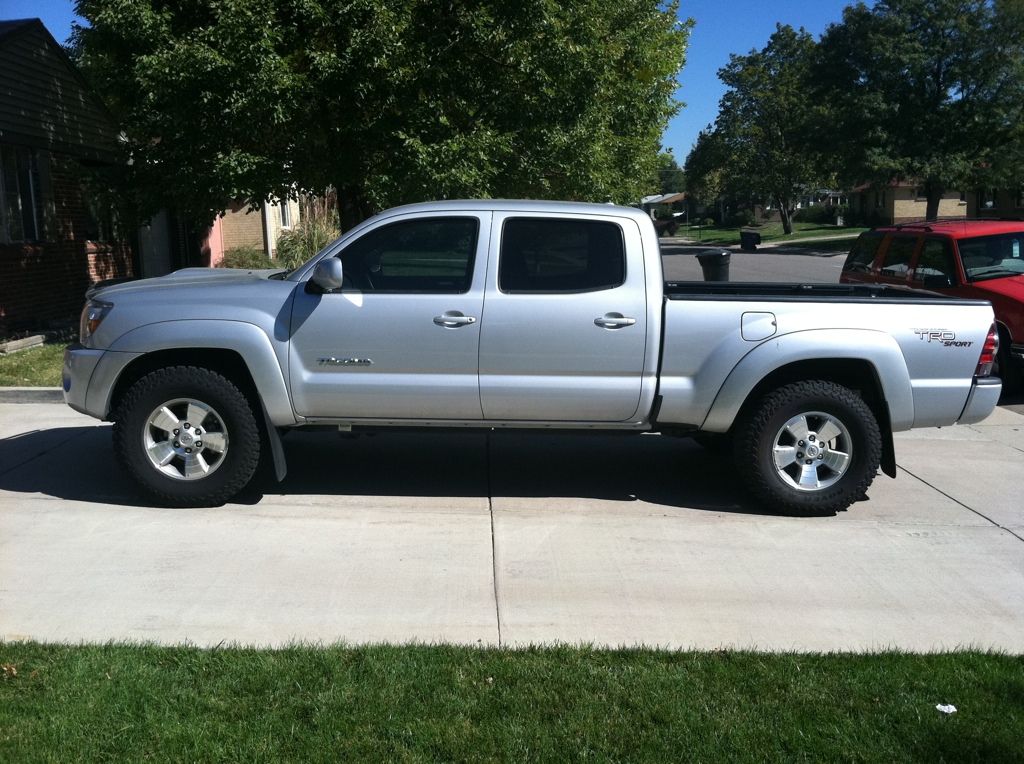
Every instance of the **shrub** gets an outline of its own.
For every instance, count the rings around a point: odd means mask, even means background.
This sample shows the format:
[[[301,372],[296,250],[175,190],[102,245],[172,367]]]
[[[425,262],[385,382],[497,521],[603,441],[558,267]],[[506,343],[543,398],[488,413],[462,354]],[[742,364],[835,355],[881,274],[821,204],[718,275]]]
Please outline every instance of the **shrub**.
[[[740,227],[752,225],[754,222],[754,215],[752,211],[746,210],[740,210],[726,217],[724,223],[725,227]]]
[[[819,224],[832,223],[834,219],[833,207],[824,205],[816,205],[799,209],[794,214],[792,219],[797,222],[817,223]]]
[[[260,248],[249,246],[242,246],[225,251],[223,260],[219,266],[225,268],[234,268],[254,270],[278,267],[278,263],[273,262]]]
[[[316,198],[304,206],[302,218],[298,224],[280,235],[277,245],[277,264],[283,267],[294,268],[305,262],[340,235],[336,208],[332,201],[333,196],[329,195],[322,198]]]

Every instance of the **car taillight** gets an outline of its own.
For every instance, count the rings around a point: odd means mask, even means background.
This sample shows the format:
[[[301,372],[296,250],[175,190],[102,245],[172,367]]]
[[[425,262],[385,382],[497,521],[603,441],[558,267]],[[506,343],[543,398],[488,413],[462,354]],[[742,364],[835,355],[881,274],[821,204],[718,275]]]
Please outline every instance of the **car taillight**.
[[[975,374],[978,377],[987,377],[991,375],[998,351],[999,345],[999,339],[997,330],[995,325],[993,324],[984,343]]]

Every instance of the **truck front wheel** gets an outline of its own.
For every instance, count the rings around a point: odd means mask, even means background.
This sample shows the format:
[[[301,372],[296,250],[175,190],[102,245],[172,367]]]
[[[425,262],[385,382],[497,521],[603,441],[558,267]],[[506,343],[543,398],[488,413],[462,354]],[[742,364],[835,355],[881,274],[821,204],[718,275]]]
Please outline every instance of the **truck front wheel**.
[[[173,506],[208,506],[221,504],[248,484],[256,470],[260,453],[260,433],[249,401],[233,383],[216,372],[200,367],[175,366],[155,371],[143,377],[131,386],[117,408],[113,430],[114,448],[120,462],[143,490],[163,504]]]
[[[773,508],[791,512],[831,513],[845,509],[863,496],[875,477],[880,462],[882,441],[877,421],[871,410],[854,391],[836,383],[820,380],[809,380],[786,385],[764,396],[739,422],[734,441],[734,454],[746,486],[755,497]]]

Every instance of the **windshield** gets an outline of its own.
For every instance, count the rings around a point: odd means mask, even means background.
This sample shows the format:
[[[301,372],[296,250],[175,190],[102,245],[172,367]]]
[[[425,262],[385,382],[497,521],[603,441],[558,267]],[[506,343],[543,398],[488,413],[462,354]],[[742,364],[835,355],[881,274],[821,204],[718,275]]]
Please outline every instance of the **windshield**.
[[[974,282],[1013,276],[1024,275],[1024,231],[1018,232],[959,240],[958,245],[967,281]]]

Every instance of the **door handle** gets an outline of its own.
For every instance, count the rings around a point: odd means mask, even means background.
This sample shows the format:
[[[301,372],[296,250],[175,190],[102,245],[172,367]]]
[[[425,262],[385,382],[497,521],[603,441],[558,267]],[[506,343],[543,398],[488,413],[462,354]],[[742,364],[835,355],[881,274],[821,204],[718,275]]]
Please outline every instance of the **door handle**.
[[[595,318],[594,322],[597,326],[608,329],[616,329],[634,325],[637,319],[630,317],[626,317],[619,313],[608,313],[601,317]]]
[[[447,311],[442,315],[433,317],[433,321],[436,325],[448,328],[457,328],[463,326],[474,324],[477,319],[471,316],[466,316],[458,311]]]

